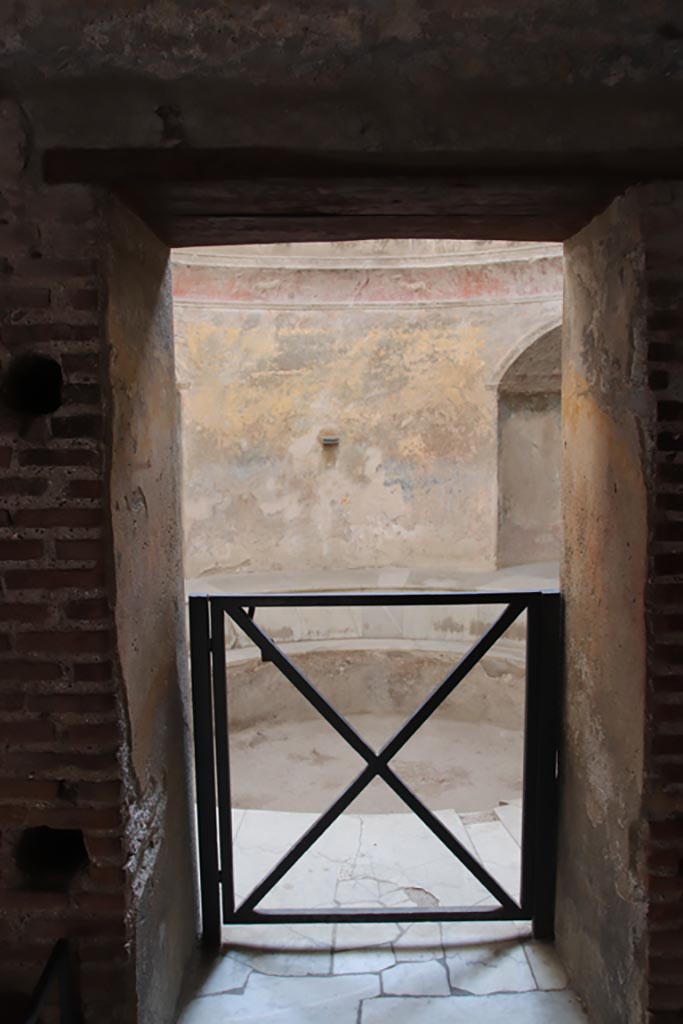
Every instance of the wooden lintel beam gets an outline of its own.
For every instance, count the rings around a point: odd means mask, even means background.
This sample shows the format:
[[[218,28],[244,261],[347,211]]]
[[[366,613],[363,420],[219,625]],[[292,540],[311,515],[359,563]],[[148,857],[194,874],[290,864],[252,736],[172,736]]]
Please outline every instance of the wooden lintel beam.
[[[652,177],[653,155],[632,153],[567,159],[559,155],[461,154],[328,154],[265,150],[209,150],[178,147],[166,149],[93,150],[89,149],[50,150],[44,154],[44,177],[51,183],[82,182],[109,189],[140,214],[169,246],[190,246],[303,240],[424,237],[561,241],[572,235],[629,185]],[[683,175],[683,153],[666,153],[667,169],[653,176],[677,177]]]
[[[54,148],[43,153],[43,169],[46,180],[52,183],[85,182],[100,184],[152,181],[206,181],[245,177],[250,179],[275,177],[304,178],[380,178],[405,177],[422,179],[447,176],[561,177],[587,181],[617,177],[632,180],[681,177],[683,173],[683,150],[647,151],[629,150],[599,154],[533,152],[516,154],[507,152],[465,153],[432,152],[412,153],[328,153],[266,149],[196,149],[188,147],[169,148],[89,149]]]

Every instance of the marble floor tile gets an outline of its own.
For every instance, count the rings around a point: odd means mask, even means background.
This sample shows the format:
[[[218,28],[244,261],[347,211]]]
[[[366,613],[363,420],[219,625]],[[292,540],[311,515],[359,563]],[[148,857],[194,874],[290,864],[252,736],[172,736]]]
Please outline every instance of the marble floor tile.
[[[440,810],[434,812],[436,817],[450,830],[453,835],[465,848],[469,853],[476,856],[476,851],[468,831],[460,815],[454,810]]]
[[[441,958],[443,954],[442,933],[442,926],[440,922],[417,922],[413,924],[402,925],[403,929],[400,938],[393,944],[397,962],[427,961]]]
[[[281,924],[274,925],[266,924],[232,925],[224,926],[222,930],[223,949],[229,951],[232,946],[249,947],[258,950],[292,950],[331,949],[333,944],[333,934],[334,926],[330,924],[306,924],[291,925]]]
[[[256,810],[245,810],[239,834],[234,843],[234,869],[236,890],[239,896],[245,896],[270,871],[289,848],[299,839],[301,835],[315,820],[315,814],[295,814]]]
[[[515,842],[521,847],[522,837],[522,800],[501,804],[495,808],[494,812],[496,816],[503,824],[507,828]]]
[[[242,809],[236,808],[232,808],[232,829],[233,843],[235,842],[239,833],[246,812]]]
[[[243,988],[252,970],[251,966],[229,955],[223,955],[216,959],[211,965],[199,970],[193,991],[194,997],[200,997],[239,990]]]
[[[237,997],[241,1005],[234,1009],[234,1016],[228,1019],[236,1022],[244,1020],[269,1020],[269,1014],[289,1014],[282,1020],[301,1022],[329,1020],[341,1024],[356,1024],[359,1003],[363,999],[378,995],[380,990],[379,980],[376,975],[342,975],[319,978],[266,978],[255,973],[250,978],[243,997]]]
[[[568,978],[553,944],[534,941],[528,941],[523,946],[538,988],[544,990],[561,990],[566,988],[568,984]]]
[[[329,862],[340,866],[340,877],[352,877],[347,873],[349,865],[357,855],[362,836],[362,817],[355,814],[343,814],[324,832],[311,849],[310,853],[318,856]]]
[[[441,926],[444,946],[446,952],[460,948],[509,941],[517,941],[531,938],[532,934],[531,922],[525,921],[484,921],[450,922],[443,922]]]
[[[401,936],[401,925],[393,923],[371,923],[360,925],[349,923],[342,923],[337,925],[335,940],[335,949],[360,949],[391,945]]]
[[[451,986],[461,992],[476,995],[483,995],[501,992],[517,992],[533,990],[537,987],[522,946],[517,942],[501,942],[488,945],[465,947],[446,951],[446,961]]]
[[[263,974],[275,977],[286,977],[323,976],[331,973],[332,957],[330,950],[317,949],[311,950],[274,950],[263,951],[248,947],[232,947],[229,954],[232,959],[245,965],[251,970],[255,970]]]
[[[362,949],[345,949],[335,950],[332,962],[332,973],[337,974],[351,974],[378,973],[388,968],[395,966],[397,958],[391,946],[387,946],[375,949],[370,948]]]
[[[467,826],[467,830],[477,853],[478,858],[491,875],[502,885],[513,899],[519,899],[521,876],[521,850],[506,827],[493,815],[494,820],[478,822]]]
[[[223,954],[213,965],[201,965],[191,996],[177,1024],[346,1024],[560,1024],[588,1024],[552,946],[533,941],[529,922],[427,922],[225,926]],[[487,892],[413,814],[346,814],[322,837],[265,900],[262,907],[433,907],[493,902]],[[246,895],[317,818],[317,814],[238,810],[233,815],[239,896]],[[511,802],[488,814],[462,816],[444,809],[437,814],[459,841],[512,891],[519,872],[519,832],[522,807]]]
[[[359,1024],[441,1024],[589,1024],[578,999],[568,992],[531,992],[522,994],[508,994],[482,997],[420,998],[387,997],[363,1000]]]
[[[442,963],[437,960],[431,960],[422,962],[403,962],[387,969],[382,972],[382,990],[385,995],[435,996],[450,996],[450,989],[446,971]]]
[[[228,926],[223,929],[224,955],[252,969],[271,976],[292,976],[325,975],[330,973],[334,929],[332,925],[247,925],[243,926]]]
[[[388,906],[399,905],[406,900],[416,906],[474,905],[487,896],[487,891],[453,856],[450,852],[414,814],[363,815],[363,834],[354,868],[354,875],[377,878],[385,887],[380,900]]]
[[[357,853],[361,827],[359,816],[347,815],[337,820],[290,870],[264,899],[262,905],[263,909],[293,907],[316,908],[334,906],[336,897],[336,888],[339,877],[348,872]],[[235,843],[235,880],[238,899],[245,897],[267,874],[278,861],[318,818],[316,814],[247,810],[244,815],[240,831]]]
[[[370,877],[339,878],[336,886],[335,899],[340,906],[346,906],[368,904],[382,905],[380,898],[381,896],[380,884],[376,878]]]
[[[263,900],[262,908],[356,906],[379,904],[389,907],[407,906],[428,907],[456,905],[464,906],[495,902],[487,891],[414,814],[410,813],[343,815],[286,874]],[[237,898],[242,899],[262,880],[282,856],[317,819],[315,814],[248,810],[242,813],[235,841],[235,877]],[[507,829],[498,821],[466,827],[455,811],[439,811],[437,815],[467,851],[481,858],[506,877],[518,870],[511,861],[513,843]]]
[[[268,977],[254,973],[250,978],[242,995],[224,994],[193,999],[184,1010],[177,1024],[295,1024],[317,1024],[325,1019],[337,1024],[356,1024],[361,1000],[379,995],[379,978],[375,975],[348,975],[319,978]]]

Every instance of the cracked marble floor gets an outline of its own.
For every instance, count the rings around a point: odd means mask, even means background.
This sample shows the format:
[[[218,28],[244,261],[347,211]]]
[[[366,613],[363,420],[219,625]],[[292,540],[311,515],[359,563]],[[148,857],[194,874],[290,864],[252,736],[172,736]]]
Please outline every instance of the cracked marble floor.
[[[572,991],[552,945],[533,941],[527,922],[413,923],[409,924],[263,925],[225,927],[222,956],[199,966],[177,1024],[307,1024],[327,1020],[340,1024],[538,1024],[587,1024],[588,1020]],[[411,814],[347,814],[334,825],[263,901],[262,907],[388,906],[494,905],[490,895]],[[237,897],[244,897],[317,816],[312,814],[237,809],[233,813]],[[520,858],[521,805],[515,800],[487,814],[458,815],[455,811],[439,811],[439,817],[515,898],[518,894]]]

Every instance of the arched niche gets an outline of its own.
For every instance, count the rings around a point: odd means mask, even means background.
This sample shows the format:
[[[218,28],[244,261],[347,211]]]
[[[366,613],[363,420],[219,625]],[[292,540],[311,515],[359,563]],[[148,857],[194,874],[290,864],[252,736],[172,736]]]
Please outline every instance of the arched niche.
[[[561,325],[557,324],[532,341],[507,368],[498,385],[498,529],[497,562],[500,567],[558,560],[560,555],[561,533],[560,488],[561,450]]]

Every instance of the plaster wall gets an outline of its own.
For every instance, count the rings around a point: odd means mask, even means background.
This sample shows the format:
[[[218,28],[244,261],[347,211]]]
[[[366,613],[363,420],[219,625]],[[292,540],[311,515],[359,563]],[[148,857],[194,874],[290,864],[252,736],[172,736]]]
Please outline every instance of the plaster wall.
[[[178,382],[182,398],[186,575],[194,577],[213,572],[444,565],[484,569],[495,565],[497,537],[498,378],[512,356],[561,319],[561,257],[558,246],[514,245],[510,243],[381,242],[264,246],[174,256],[174,281]],[[525,421],[514,436],[522,445],[536,443],[536,433]],[[535,560],[532,524],[517,562]],[[338,446],[322,446],[323,436],[338,436]]]
[[[74,11],[57,0],[47,0],[37,5],[7,4],[0,15],[0,35],[7,42],[0,53],[0,73],[24,99],[33,121],[40,121],[42,144],[94,146],[274,147],[345,152],[432,154],[449,151],[481,168],[519,164],[525,171],[546,154],[565,167],[568,155],[585,174],[585,154],[655,151],[683,146],[680,111],[683,76],[679,7],[675,0],[625,0],[618,7],[581,0],[571,5],[493,0],[486,5],[393,0],[375,8],[364,3],[332,0],[319,8],[278,0],[271,3],[221,6],[210,0],[142,1],[134,5],[97,0]]]
[[[171,285],[168,251],[135,216],[117,204],[111,209],[108,272],[108,335],[111,385],[110,498],[115,557],[115,611],[119,663],[132,743],[126,771],[128,869],[130,885],[129,920],[136,959],[137,1020],[150,1024],[165,1024],[172,1016],[196,930],[196,915],[185,742],[184,680],[178,677],[185,662],[184,646],[179,487],[180,472],[178,410],[175,396]]]
[[[561,433],[561,405],[559,393],[529,395],[501,393],[499,401],[499,473],[498,477],[499,507],[498,565],[503,566],[541,561],[551,561],[558,559],[561,543],[560,531],[561,517],[560,484],[562,450]]]
[[[642,806],[644,777],[644,732],[647,641],[645,597],[648,567],[648,480],[651,470],[651,452],[646,439],[651,431],[652,404],[647,390],[643,252],[637,191],[617,200],[566,246],[565,332],[563,362],[563,427],[565,442],[563,477],[564,543],[562,586],[566,603],[566,676],[557,923],[559,949],[595,1020],[605,1024],[640,1024],[644,1019],[645,921]]]

